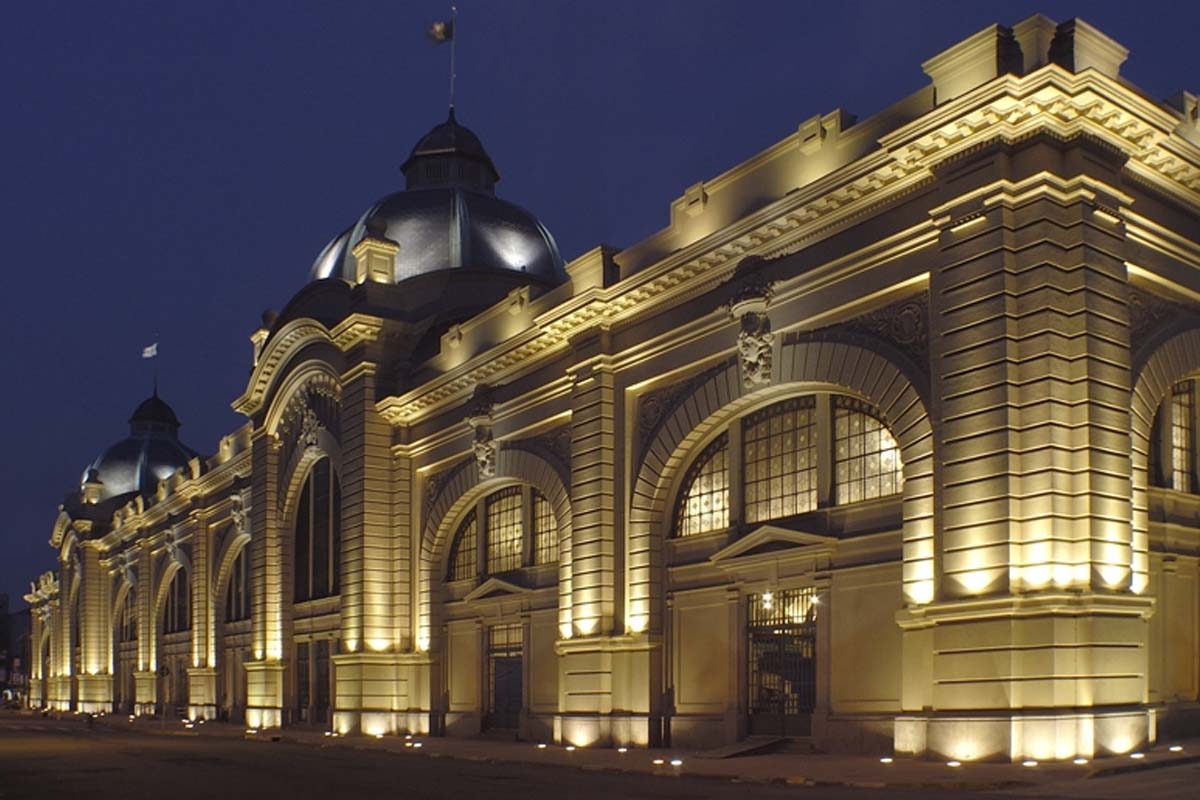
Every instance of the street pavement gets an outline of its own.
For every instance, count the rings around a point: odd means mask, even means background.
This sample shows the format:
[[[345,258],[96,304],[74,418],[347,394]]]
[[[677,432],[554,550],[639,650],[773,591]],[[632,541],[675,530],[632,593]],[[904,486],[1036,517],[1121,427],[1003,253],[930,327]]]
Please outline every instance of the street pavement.
[[[318,731],[286,730],[282,736],[247,735],[238,727],[209,724],[187,730],[180,724],[106,717],[89,727],[79,716],[46,717],[0,713],[0,800],[91,798],[168,798],[172,800],[256,798],[452,798],[470,800],[552,797],[556,800],[599,800],[764,798],[994,798],[1200,798],[1200,764],[1184,763],[1128,774],[1087,778],[1089,770],[1024,770],[1014,765],[974,765],[958,772],[930,762],[897,762],[887,781],[864,769],[878,758],[782,754],[721,760],[701,759],[692,754],[637,750],[622,755],[611,750],[569,751],[552,745],[540,750],[534,744],[477,740],[329,737]],[[685,762],[674,768],[668,762],[675,755]]]

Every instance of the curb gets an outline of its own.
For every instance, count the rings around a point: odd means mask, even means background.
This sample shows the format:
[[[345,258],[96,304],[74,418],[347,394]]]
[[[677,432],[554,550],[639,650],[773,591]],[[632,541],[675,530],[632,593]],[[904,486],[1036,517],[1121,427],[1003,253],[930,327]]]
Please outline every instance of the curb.
[[[1103,767],[1093,770],[1087,774],[1086,779],[1100,778],[1124,774],[1133,773],[1200,762],[1200,755],[1189,755],[1115,766]]]

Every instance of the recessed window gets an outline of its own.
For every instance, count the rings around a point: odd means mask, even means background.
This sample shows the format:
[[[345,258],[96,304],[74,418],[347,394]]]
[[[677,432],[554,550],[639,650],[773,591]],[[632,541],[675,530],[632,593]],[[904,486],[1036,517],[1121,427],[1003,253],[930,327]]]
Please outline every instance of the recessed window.
[[[337,477],[328,458],[323,458],[314,464],[304,482],[296,512],[295,541],[294,598],[296,602],[336,595],[339,591],[340,546],[341,542],[341,496]]]
[[[739,511],[747,524],[785,519],[828,506],[850,504],[892,496],[903,491],[903,467],[899,445],[877,413],[865,402],[837,395],[809,395],[785,400],[747,414],[729,425],[693,461],[685,475],[676,501],[673,534],[682,537],[726,530]],[[740,506],[737,501],[734,489],[740,489]]]
[[[676,511],[676,530],[678,535],[687,536],[725,529],[729,524],[728,434],[722,433],[696,458],[686,475],[684,483],[685,489],[680,495]]]
[[[451,564],[448,575],[448,580],[455,581],[474,577],[477,570],[477,515],[473,509],[460,525],[457,532],[451,556]]]
[[[499,574],[517,569],[521,566],[524,529],[522,517],[522,492],[520,487],[513,487],[491,495],[487,501],[487,567],[489,574]]]
[[[171,634],[189,630],[191,626],[190,603],[187,575],[183,568],[176,571],[168,588],[164,610],[163,627],[164,634]]]
[[[1177,384],[1173,387],[1171,399],[1171,449],[1172,487],[1183,492],[1194,492],[1193,467],[1193,419],[1194,407],[1191,381],[1186,381]]]
[[[792,398],[749,415],[743,422],[745,519],[749,523],[788,517],[815,509],[817,505],[817,453],[814,397]]]
[[[851,398],[837,397],[835,401],[835,494],[838,503],[850,503],[882,497],[900,492],[903,481],[902,467],[898,443],[880,420],[867,411],[865,404]]]
[[[557,563],[558,559],[558,530],[557,521],[551,503],[539,492],[533,489],[534,543],[534,563],[538,565]]]
[[[225,603],[225,622],[231,622],[245,620],[250,618],[250,610],[248,584],[247,553],[248,547],[244,546],[235,559],[233,563],[227,587]]]
[[[458,581],[476,577],[481,568],[488,575],[504,574],[527,566],[557,563],[558,556],[558,525],[551,503],[540,493],[528,486],[513,486],[499,490],[479,500],[467,513],[459,524],[451,545],[446,576],[448,581]]]
[[[136,592],[132,588],[126,592],[123,603],[119,629],[121,642],[127,642],[136,641],[138,637],[138,631],[136,601]]]

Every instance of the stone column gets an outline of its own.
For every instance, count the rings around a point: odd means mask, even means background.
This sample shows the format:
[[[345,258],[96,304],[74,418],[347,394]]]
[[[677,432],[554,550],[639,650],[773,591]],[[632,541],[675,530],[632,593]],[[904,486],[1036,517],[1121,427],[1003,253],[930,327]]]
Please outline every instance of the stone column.
[[[1128,751],[1152,736],[1146,700],[1145,646],[1151,602],[1133,594],[1129,425],[1130,361],[1123,232],[1118,209],[1130,199],[1118,190],[1120,159],[1081,140],[1067,144],[1035,140],[1016,152],[1000,146],[939,175],[949,202],[932,212],[941,229],[940,258],[930,278],[932,395],[941,421],[938,478],[942,517],[935,602],[899,614],[905,633],[904,709],[915,713],[897,722],[897,749],[963,759],[1049,759]]]
[[[79,685],[79,710],[89,713],[107,712],[112,710],[112,659],[111,655],[113,631],[111,616],[110,577],[107,570],[100,563],[99,544],[94,540],[84,540],[79,546],[80,563],[82,572],[79,620],[81,655],[81,673],[78,677]]]
[[[217,715],[217,676],[215,661],[213,632],[215,624],[212,583],[215,579],[212,546],[212,532],[205,511],[195,510],[189,515],[188,528],[191,532],[192,550],[191,602],[192,606],[192,654],[191,665],[187,670],[189,695],[188,714],[191,719],[215,719]]]
[[[279,442],[262,427],[251,436],[252,476],[250,522],[254,535],[250,544],[252,639],[253,661],[245,664],[247,675],[247,725],[253,728],[279,727],[282,723],[284,696],[284,600],[291,593],[285,591],[282,539],[277,512]]]
[[[376,412],[376,364],[363,360],[342,377],[341,414],[341,454],[342,542],[341,593],[342,637],[346,651],[334,659],[336,695],[334,724],[341,733],[357,729],[370,734],[392,733],[407,725],[398,712],[401,705],[398,663],[408,638],[404,623],[408,616],[408,602],[396,607],[395,577],[397,573],[392,519],[393,489],[393,463],[390,425]],[[401,638],[396,638],[398,618],[401,622]]]

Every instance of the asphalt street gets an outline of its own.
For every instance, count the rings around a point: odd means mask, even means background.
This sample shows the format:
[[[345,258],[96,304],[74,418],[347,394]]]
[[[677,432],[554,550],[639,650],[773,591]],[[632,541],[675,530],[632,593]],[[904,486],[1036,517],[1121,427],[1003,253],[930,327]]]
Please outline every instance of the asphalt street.
[[[725,800],[750,796],[764,800],[806,798],[929,798],[930,791],[896,792],[862,789],[751,785],[709,779],[595,772],[557,766],[491,764],[354,749],[343,744],[324,747],[278,742],[128,732],[102,725],[90,730],[77,720],[13,717],[0,719],[0,800],[69,800],[73,798],[139,800],[143,798],[291,800],[357,798],[492,800],[551,798],[558,800]]]
[[[489,763],[382,751],[343,742],[327,745],[192,735],[178,730],[166,735],[105,725],[88,728],[80,718],[57,719],[0,714],[0,800],[140,799],[203,800],[290,800],[360,798],[491,800],[550,798],[557,800],[720,800],[749,797],[764,800],[920,798],[1097,798],[1200,798],[1200,763],[1090,780],[1076,780],[1001,792],[969,793],[954,789],[875,789],[753,784],[704,778],[607,772],[549,765]]]

